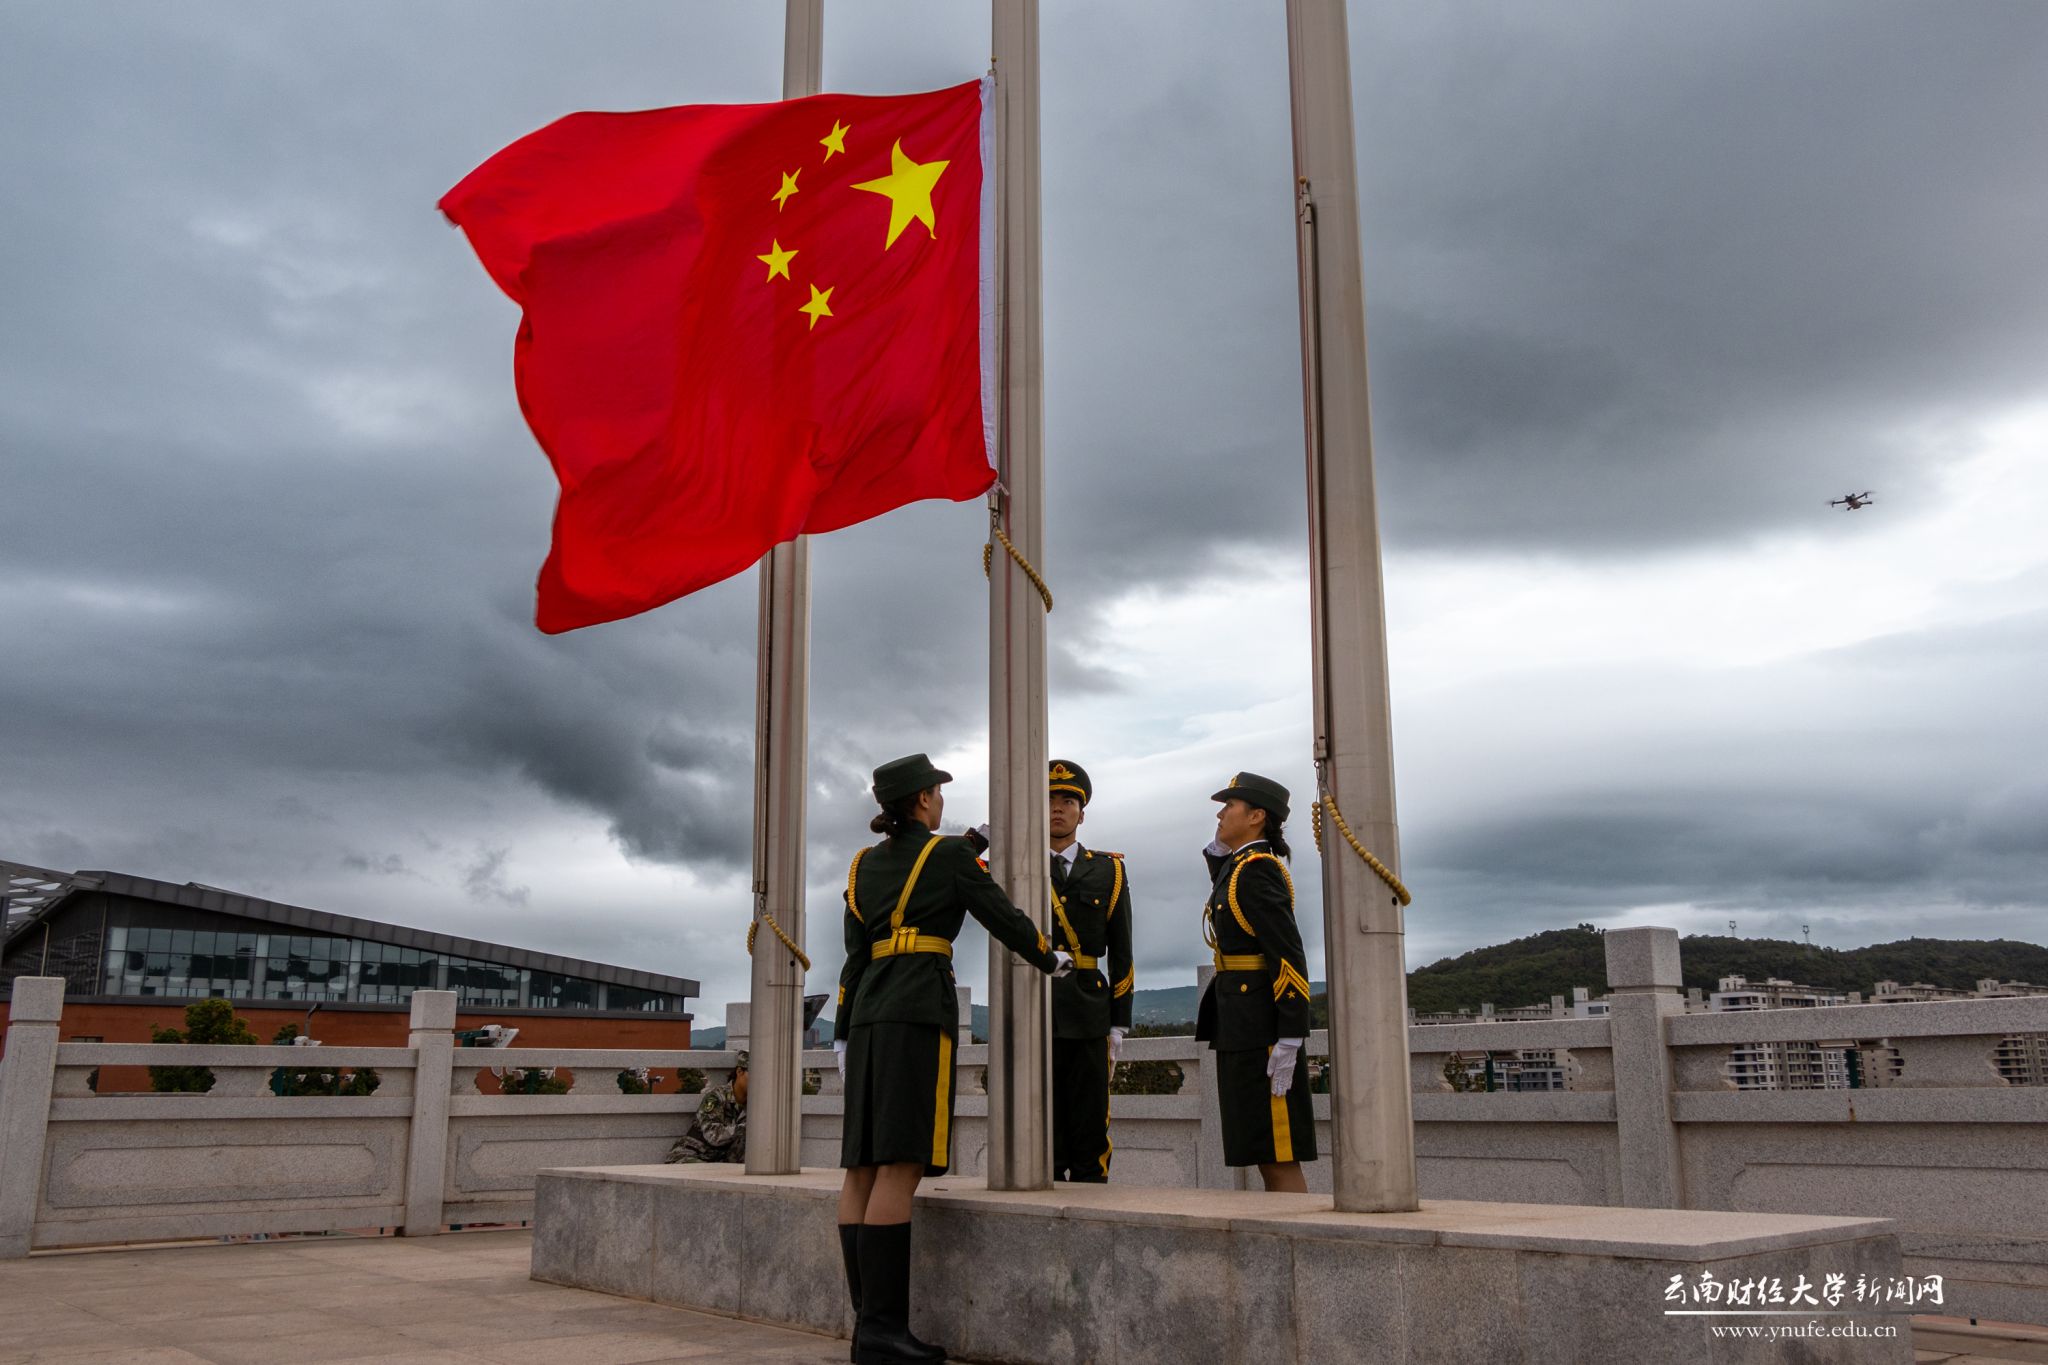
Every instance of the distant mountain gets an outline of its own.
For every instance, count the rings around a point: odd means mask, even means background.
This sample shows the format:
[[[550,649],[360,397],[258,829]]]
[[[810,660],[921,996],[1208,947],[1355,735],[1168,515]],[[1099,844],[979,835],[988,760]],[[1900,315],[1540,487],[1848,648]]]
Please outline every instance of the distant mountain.
[[[2048,984],[2048,947],[2017,941],[1915,938],[1843,951],[1792,941],[1693,934],[1680,943],[1683,985],[1713,992],[1722,976],[1741,974],[1754,982],[1771,976],[1842,992],[1860,991],[1868,998],[1876,981],[1886,979],[1968,990],[1985,977]],[[1553,930],[1441,960],[1409,973],[1409,1004],[1421,1013],[1475,1010],[1486,1003],[1505,1008],[1546,1003],[1554,994],[1570,998],[1572,986],[1585,986],[1595,997],[1607,991],[1602,932],[1584,924],[1570,929]]]
[[[1791,941],[1696,935],[1681,939],[1683,985],[1713,992],[1722,976],[1741,974],[1756,982],[1772,976],[1838,991],[1861,991],[1868,998],[1877,979],[1968,989],[1986,977],[2048,984],[2048,947],[2011,940],[1912,939],[1841,951]],[[1409,1004],[1420,1013],[1477,1012],[1483,1003],[1505,1008],[1547,1003],[1554,994],[1570,999],[1573,986],[1584,986],[1596,997],[1607,992],[1602,931],[1584,925],[1541,933],[1443,959],[1408,974]],[[1190,985],[1133,992],[1133,1025],[1192,1027],[1199,1001],[1198,988]],[[989,1006],[977,1002],[971,1006],[973,1039],[987,1041]],[[694,1047],[723,1048],[724,1027],[693,1030]],[[1325,983],[1311,982],[1317,1027],[1326,1023]],[[830,1042],[834,1021],[819,1018],[820,1039]]]

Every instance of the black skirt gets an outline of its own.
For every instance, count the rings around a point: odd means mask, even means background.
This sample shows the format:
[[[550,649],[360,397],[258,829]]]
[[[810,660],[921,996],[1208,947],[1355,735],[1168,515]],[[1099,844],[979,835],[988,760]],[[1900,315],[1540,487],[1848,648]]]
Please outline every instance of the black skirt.
[[[841,1166],[847,1168],[910,1162],[923,1163],[927,1177],[945,1174],[949,1166],[955,1089],[953,1031],[932,1025],[882,1022],[854,1025],[848,1042]]]
[[[1271,1049],[1218,1051],[1212,1054],[1217,1065],[1224,1161],[1230,1167],[1317,1160],[1313,1109],[1305,1054],[1296,1052],[1294,1081],[1285,1097],[1273,1096],[1266,1068]]]

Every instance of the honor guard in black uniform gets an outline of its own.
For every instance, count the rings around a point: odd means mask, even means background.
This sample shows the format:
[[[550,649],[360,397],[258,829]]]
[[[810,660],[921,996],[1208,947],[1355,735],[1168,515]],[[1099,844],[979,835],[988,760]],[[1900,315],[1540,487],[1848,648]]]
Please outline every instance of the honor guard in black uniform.
[[[1217,969],[1200,1002],[1196,1035],[1213,1048],[1218,1072],[1222,1135],[1226,1165],[1258,1165],[1267,1190],[1307,1190],[1299,1163],[1317,1158],[1304,1046],[1311,1026],[1305,949],[1295,920],[1293,884],[1284,859],[1290,852],[1281,829],[1288,812],[1288,789],[1268,778],[1242,771],[1211,798],[1221,803],[1216,840],[1205,851],[1213,884],[1204,908],[1204,933]]]
[[[1131,893],[1121,854],[1084,848],[1075,837],[1092,794],[1092,781],[1078,764],[1054,759],[1049,766],[1052,899],[1055,947],[1072,953],[1075,969],[1055,980],[1052,987],[1052,1106],[1054,1179],[1088,1183],[1106,1183],[1110,1166],[1109,1089],[1111,1071],[1130,1023],[1134,976],[1131,947]]]
[[[1051,974],[1068,961],[1008,899],[964,839],[936,834],[944,803],[940,787],[952,778],[919,753],[881,765],[873,774],[873,793],[882,809],[870,827],[887,837],[853,857],[845,894],[845,948],[834,1033],[845,1093],[839,1230],[848,1286],[858,1317],[853,1359],[866,1365],[942,1360],[945,1352],[912,1336],[909,1325],[910,1216],[913,1193],[922,1176],[944,1174],[950,1165],[958,1008],[952,960],[955,939],[968,913],[1028,963]]]

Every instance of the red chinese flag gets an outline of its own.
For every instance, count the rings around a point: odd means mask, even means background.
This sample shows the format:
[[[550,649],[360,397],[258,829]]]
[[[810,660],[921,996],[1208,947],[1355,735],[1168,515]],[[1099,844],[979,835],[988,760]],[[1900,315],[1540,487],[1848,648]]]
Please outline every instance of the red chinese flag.
[[[922,498],[974,499],[994,482],[983,396],[984,93],[972,83],[928,94],[884,97],[825,95],[773,104],[571,114],[498,152],[441,199],[496,283],[524,309],[514,363],[521,408],[561,483],[551,551],[539,575],[537,625],[551,634],[636,614],[741,572],[781,541],[849,525]]]

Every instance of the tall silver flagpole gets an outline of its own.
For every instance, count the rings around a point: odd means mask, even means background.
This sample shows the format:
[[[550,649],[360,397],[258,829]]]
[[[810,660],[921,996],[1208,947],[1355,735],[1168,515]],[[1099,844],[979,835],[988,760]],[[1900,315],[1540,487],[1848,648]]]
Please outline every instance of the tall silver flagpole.
[[[998,229],[996,277],[1000,468],[1003,484],[995,502],[997,522],[1026,561],[1043,564],[1043,430],[1037,0],[994,0],[992,12]],[[1049,913],[1045,603],[1025,573],[998,543],[990,564],[990,722],[991,870],[1010,896],[1045,932]],[[1043,1190],[1051,1185],[1049,990],[1044,976],[991,942],[987,1181],[990,1190]]]
[[[1417,1209],[1407,1038],[1403,917],[1395,889],[1399,864],[1383,597],[1369,417],[1361,257],[1345,0],[1287,0],[1297,195],[1310,522],[1317,797],[1335,801],[1321,811],[1326,970],[1329,983],[1333,1183],[1336,1209],[1363,1213]],[[1352,835],[1389,870],[1384,880],[1349,844]]]
[[[745,1166],[749,1174],[791,1174],[800,1170],[802,1000],[806,978],[802,964],[775,932],[777,925],[800,952],[805,942],[805,849],[810,563],[808,539],[801,537],[773,548],[760,565],[753,890],[755,916],[750,994],[750,1051],[749,1136]],[[819,91],[822,59],[822,0],[786,0],[783,98],[799,98]]]

